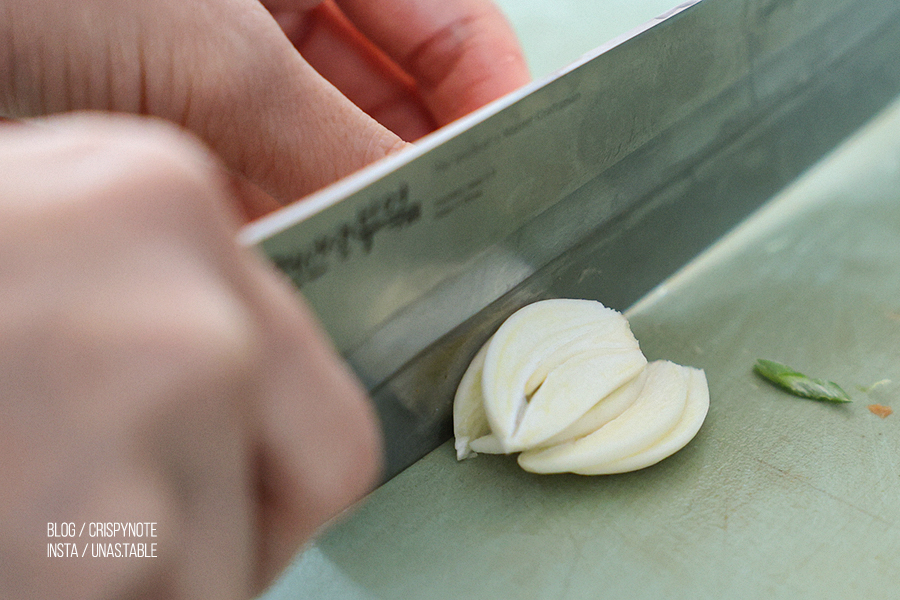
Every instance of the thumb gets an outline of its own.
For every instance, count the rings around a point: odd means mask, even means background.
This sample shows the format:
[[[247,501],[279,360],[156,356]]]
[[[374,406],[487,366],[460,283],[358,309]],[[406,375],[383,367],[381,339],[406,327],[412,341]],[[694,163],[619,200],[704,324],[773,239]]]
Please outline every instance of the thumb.
[[[13,59],[18,65],[9,78],[0,76],[0,114],[23,117],[80,109],[110,110],[155,115],[182,125],[206,141],[232,170],[284,203],[322,187],[404,146],[400,139],[356,107],[322,77],[295,50],[269,12],[257,0],[200,0],[188,3],[167,0],[110,2],[94,0],[73,3],[33,0],[27,3],[7,2],[14,48],[0,49],[0,64]]]

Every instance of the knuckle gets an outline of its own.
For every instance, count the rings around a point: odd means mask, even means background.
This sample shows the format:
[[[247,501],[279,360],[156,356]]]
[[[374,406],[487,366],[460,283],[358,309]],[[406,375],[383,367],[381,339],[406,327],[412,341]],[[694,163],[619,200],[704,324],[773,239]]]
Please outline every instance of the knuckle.
[[[213,287],[197,290],[187,285],[184,298],[176,304],[178,326],[176,330],[183,348],[181,354],[187,361],[186,366],[195,373],[206,373],[213,381],[230,389],[236,385],[243,386],[253,376],[261,358],[261,348],[250,311],[230,292]]]
[[[151,120],[145,123],[135,123],[111,135],[105,149],[105,158],[118,167],[125,176],[124,182],[129,188],[125,193],[115,194],[121,200],[132,199],[139,202],[151,200],[155,211],[174,212],[180,218],[184,218],[186,210],[189,214],[197,209],[208,210],[213,204],[210,200],[223,194],[222,175],[217,164],[201,144],[188,135],[167,124]]]
[[[75,214],[99,210],[106,212],[133,211],[139,206],[155,214],[184,216],[185,210],[195,207],[208,211],[213,199],[225,192],[221,172],[217,163],[201,143],[176,127],[161,120],[135,116],[77,113],[71,115],[51,117],[41,120],[38,127],[20,129],[4,140],[13,151],[12,157],[17,161],[16,181],[8,191],[19,199],[20,209],[42,212],[67,210]]]

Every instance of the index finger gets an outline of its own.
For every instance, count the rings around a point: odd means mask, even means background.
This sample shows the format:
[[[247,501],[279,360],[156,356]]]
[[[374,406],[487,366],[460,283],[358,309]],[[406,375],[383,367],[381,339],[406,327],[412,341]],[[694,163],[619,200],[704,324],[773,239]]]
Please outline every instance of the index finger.
[[[387,53],[395,62],[415,79],[425,103],[440,125],[446,124],[527,83],[530,78],[526,62],[514,31],[498,7],[488,0],[335,0],[360,31]]]

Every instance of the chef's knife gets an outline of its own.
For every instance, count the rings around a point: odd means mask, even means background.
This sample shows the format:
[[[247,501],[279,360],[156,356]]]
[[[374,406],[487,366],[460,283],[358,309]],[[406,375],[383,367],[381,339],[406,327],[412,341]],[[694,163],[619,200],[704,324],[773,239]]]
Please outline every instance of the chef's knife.
[[[687,2],[605,46],[561,72],[510,95],[416,143],[416,147],[397,154],[244,228],[241,241],[258,247],[297,284],[342,353],[370,391],[381,417],[387,449],[388,478],[447,440],[453,390],[470,358],[504,318],[528,301],[553,296],[593,298],[622,311],[677,270],[878,111],[900,91],[900,7],[895,0],[700,0]]]

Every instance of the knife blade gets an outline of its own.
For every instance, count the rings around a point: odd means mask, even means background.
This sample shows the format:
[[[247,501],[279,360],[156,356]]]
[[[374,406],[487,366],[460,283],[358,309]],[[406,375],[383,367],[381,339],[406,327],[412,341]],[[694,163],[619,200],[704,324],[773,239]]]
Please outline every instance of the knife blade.
[[[239,240],[260,249],[296,283],[343,355],[371,393],[380,416],[387,448],[388,479],[446,440],[453,391],[469,359],[505,317],[535,298],[558,296],[593,298],[622,311],[707,247],[900,93],[900,70],[891,68],[900,57],[900,6],[892,0],[697,0],[680,4],[667,13],[592,52],[574,65],[508,96],[428,136],[411,149],[389,157],[305,199],[245,227]]]

